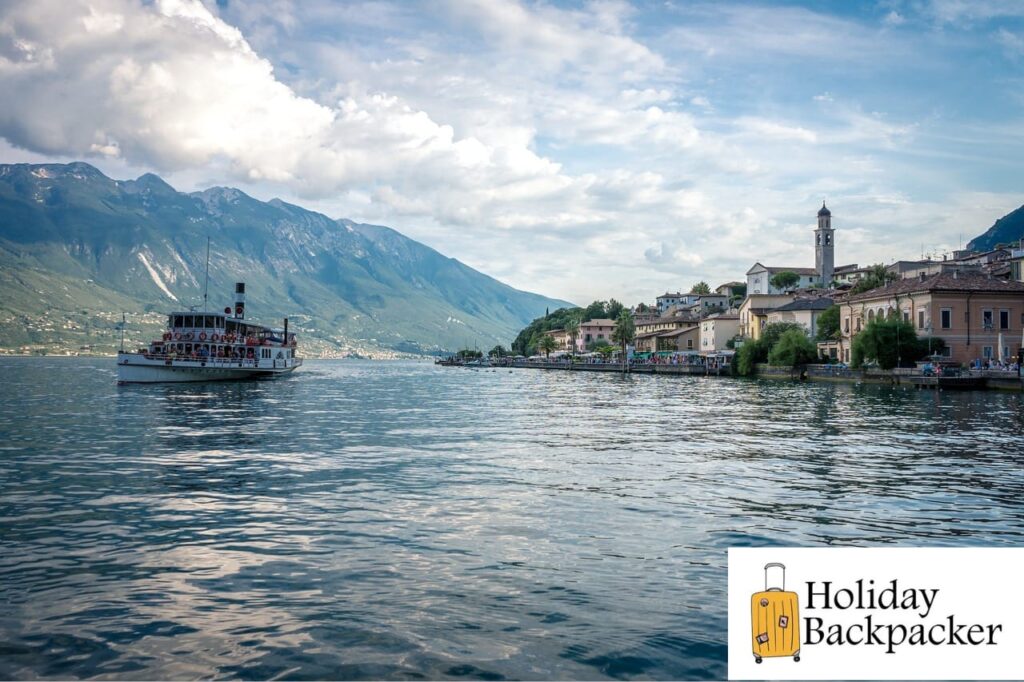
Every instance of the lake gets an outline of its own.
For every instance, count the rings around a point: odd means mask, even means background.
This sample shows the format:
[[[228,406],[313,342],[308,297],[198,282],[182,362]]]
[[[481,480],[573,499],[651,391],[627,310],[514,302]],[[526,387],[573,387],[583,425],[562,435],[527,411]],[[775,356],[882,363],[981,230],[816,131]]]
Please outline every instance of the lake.
[[[1020,394],[923,392],[901,387],[808,384],[716,378],[448,368],[413,362],[311,361],[287,379],[243,383],[116,386],[113,358],[2,358],[0,406],[0,678],[467,678],[471,679],[724,678],[726,674],[726,549],[737,545],[994,546],[1024,543],[1024,403]]]

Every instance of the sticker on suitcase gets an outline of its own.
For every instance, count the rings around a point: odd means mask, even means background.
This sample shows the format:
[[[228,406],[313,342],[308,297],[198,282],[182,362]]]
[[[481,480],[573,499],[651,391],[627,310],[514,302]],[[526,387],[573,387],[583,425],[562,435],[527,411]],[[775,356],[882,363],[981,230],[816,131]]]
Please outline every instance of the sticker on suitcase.
[[[765,576],[764,590],[754,593],[751,598],[751,622],[753,655],[756,663],[760,664],[766,658],[791,658],[796,662],[800,661],[799,603],[797,593],[785,591],[785,566],[780,563],[769,563],[764,566]]]

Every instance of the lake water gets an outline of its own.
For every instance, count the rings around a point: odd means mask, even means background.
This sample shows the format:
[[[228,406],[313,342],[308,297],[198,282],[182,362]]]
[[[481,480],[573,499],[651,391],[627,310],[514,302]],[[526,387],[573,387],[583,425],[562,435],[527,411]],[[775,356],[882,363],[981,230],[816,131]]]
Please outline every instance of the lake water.
[[[288,379],[269,382],[117,387],[112,359],[0,359],[0,678],[60,677],[149,678],[723,678],[726,674],[726,548],[756,545],[1018,545],[1024,542],[1024,407],[1020,394],[917,392],[903,388],[517,370],[470,370],[400,362],[312,361]]]

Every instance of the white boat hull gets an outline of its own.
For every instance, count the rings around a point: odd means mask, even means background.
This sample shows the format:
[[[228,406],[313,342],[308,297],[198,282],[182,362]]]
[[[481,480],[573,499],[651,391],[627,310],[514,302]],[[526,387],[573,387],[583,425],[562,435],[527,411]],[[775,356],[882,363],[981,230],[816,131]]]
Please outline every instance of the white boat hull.
[[[149,358],[142,354],[130,353],[119,353],[117,366],[118,384],[134,383],[203,382],[275,377],[288,374],[303,363],[301,359],[255,361],[255,360],[205,360]]]

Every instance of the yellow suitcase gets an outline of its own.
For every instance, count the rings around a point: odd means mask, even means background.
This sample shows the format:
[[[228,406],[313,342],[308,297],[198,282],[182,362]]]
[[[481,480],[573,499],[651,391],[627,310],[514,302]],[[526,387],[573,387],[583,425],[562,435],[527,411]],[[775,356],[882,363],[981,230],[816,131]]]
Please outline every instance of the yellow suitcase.
[[[796,593],[785,591],[785,565],[778,563],[765,564],[765,590],[752,595],[751,602],[752,647],[756,663],[761,663],[764,657],[793,657],[794,661],[800,661],[800,638],[798,597]],[[781,569],[781,587],[769,587],[769,569]]]

